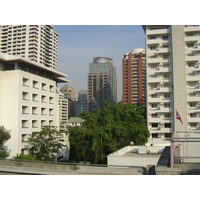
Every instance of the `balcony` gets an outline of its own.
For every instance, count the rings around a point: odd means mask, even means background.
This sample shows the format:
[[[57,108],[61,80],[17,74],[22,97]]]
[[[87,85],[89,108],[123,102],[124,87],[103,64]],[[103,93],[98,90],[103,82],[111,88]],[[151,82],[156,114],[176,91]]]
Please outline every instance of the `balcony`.
[[[186,77],[186,81],[199,81],[200,79],[200,75],[191,73],[188,73]]]
[[[199,54],[189,54],[191,55],[186,55],[186,62],[189,61],[197,61],[195,62],[199,61],[199,57],[200,59]]]
[[[188,42],[197,42],[200,38],[198,35],[194,35],[192,36],[185,36],[185,41]]]
[[[162,40],[160,40],[162,39],[158,37],[154,39],[147,39],[147,45],[150,44],[160,44]]]
[[[200,31],[200,27],[198,24],[197,26],[193,25],[186,25],[184,29],[185,32],[198,31]]]
[[[190,102],[199,102],[200,101],[200,97],[198,96],[187,96],[187,101]]]
[[[161,98],[159,97],[157,98],[153,98],[149,97],[148,102],[150,103],[154,103],[161,102]]]
[[[189,117],[188,117],[187,121],[190,123],[199,123],[199,117],[191,117],[193,118]]]
[[[165,34],[170,33],[170,28],[164,28],[162,29],[157,29],[151,30],[147,29],[146,31],[146,35],[153,35],[156,34],[154,35],[161,34]]]
[[[160,83],[162,81],[160,77],[153,77],[155,78],[151,77],[148,77],[148,83]]]
[[[161,57],[157,56],[158,57],[151,56],[153,57],[148,57],[147,63],[150,64],[156,63],[160,63],[161,61]]]

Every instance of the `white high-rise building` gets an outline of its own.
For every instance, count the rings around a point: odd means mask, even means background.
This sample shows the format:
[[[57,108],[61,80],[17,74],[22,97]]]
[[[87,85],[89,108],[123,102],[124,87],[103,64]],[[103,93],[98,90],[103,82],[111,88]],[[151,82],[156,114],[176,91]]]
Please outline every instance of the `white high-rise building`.
[[[67,75],[50,68],[46,67],[43,65],[29,60],[20,56],[16,56],[0,53],[0,126],[4,126],[6,129],[11,131],[11,138],[7,141],[5,145],[10,152],[10,158],[20,153],[27,154],[28,152],[28,146],[27,141],[29,134],[36,131],[40,131],[42,126],[49,125],[59,127],[59,93],[57,87],[57,83],[62,82],[68,83],[68,80],[64,79]]]
[[[200,88],[200,26],[174,25],[145,25],[143,28],[146,34],[146,57],[147,79],[147,120],[150,136],[148,143],[149,145],[170,144],[172,137],[188,137],[195,138],[200,137]],[[176,112],[177,110],[182,119],[183,123],[178,119],[176,119]],[[200,144],[195,142],[188,145],[190,145],[196,148]],[[187,149],[182,145],[184,152]]]
[[[53,26],[49,25],[0,25],[0,52],[2,53],[6,53],[12,55],[19,55],[26,58],[39,63],[45,65],[46,67],[57,68],[58,40],[58,35],[54,30]]]

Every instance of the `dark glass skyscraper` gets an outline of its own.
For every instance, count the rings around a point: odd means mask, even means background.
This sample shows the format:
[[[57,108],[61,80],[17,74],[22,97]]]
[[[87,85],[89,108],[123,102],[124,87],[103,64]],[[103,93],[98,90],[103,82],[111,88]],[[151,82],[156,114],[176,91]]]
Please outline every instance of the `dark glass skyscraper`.
[[[104,100],[113,103],[113,102],[117,102],[117,84],[116,73],[116,69],[113,65],[114,60],[110,58],[106,57],[94,57],[93,59],[93,63],[89,63],[88,83],[88,92],[89,108],[89,112],[91,112],[93,108],[102,109],[103,103]]]

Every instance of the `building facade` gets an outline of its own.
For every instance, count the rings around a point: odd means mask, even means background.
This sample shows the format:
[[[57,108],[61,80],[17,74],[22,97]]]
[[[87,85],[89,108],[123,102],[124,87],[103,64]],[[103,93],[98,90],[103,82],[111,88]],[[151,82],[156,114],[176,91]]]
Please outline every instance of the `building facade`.
[[[53,68],[57,68],[58,40],[58,35],[54,30],[53,26],[49,25],[0,25],[0,52],[2,53],[6,53],[12,55],[19,55],[26,58],[44,65],[47,67]]]
[[[64,94],[64,98],[67,99],[68,99],[68,118],[73,117],[75,117],[75,105],[76,97],[76,93],[74,88],[68,85],[65,85],[59,90]]]
[[[124,58],[122,60],[122,101],[123,105],[128,104],[126,103],[131,103],[134,105],[146,105],[146,67],[145,50],[140,48],[136,48],[138,49],[133,49],[131,53],[124,54]]]
[[[59,121],[60,125],[66,125],[66,124],[68,120],[68,99],[64,98],[64,94],[60,92],[59,95]]]
[[[76,117],[80,115],[80,113],[81,115],[83,110],[88,111],[88,105],[87,92],[88,94],[87,90],[81,90],[78,94],[78,102],[77,100],[75,106],[75,110],[76,114],[75,115]]]
[[[47,125],[59,127],[59,98],[58,94],[57,83],[62,82],[70,82],[64,78],[66,75],[50,68],[48,68],[41,64],[29,60],[20,56],[14,56],[3,53],[0,53],[0,126],[4,126],[6,129],[11,131],[11,137],[5,144],[8,150],[11,150],[10,155],[11,158],[17,154],[27,154],[29,146],[27,142],[29,135],[33,132],[41,130],[41,127]]]
[[[93,108],[96,108],[101,110],[103,105],[103,101],[116,102],[117,102],[117,84],[116,73],[116,69],[113,64],[114,60],[110,58],[106,57],[94,57],[93,59],[93,63],[89,63],[88,83],[88,94],[89,108],[89,112],[91,112]]]
[[[172,25],[173,26],[167,25],[147,25],[142,27],[146,34],[146,47],[147,81],[147,117],[148,127],[150,132],[149,145],[160,144],[169,144],[173,136],[177,137],[199,137],[200,125],[199,119],[200,115],[200,56],[200,26]],[[197,143],[189,143],[194,146],[199,144]]]

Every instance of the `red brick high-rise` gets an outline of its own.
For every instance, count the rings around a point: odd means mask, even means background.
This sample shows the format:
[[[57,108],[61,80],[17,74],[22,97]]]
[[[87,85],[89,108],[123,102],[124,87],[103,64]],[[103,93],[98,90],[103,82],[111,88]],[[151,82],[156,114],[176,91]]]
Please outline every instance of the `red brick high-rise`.
[[[133,49],[131,53],[124,54],[124,58],[122,60],[122,101],[124,105],[128,103],[129,102],[133,104],[131,105],[142,105],[146,106],[146,73],[145,54],[145,50],[140,48],[136,48],[138,49]]]

